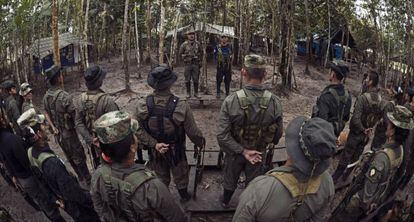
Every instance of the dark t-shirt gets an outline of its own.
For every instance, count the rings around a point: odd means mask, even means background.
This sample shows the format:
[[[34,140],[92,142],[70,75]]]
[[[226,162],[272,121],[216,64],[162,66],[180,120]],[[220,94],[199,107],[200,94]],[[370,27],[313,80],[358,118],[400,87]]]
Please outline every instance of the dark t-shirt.
[[[27,150],[25,148],[23,140],[14,134],[5,129],[0,129],[0,159],[5,165],[7,169],[11,175],[20,178],[26,178],[32,175],[31,173],[30,164],[27,154]]]

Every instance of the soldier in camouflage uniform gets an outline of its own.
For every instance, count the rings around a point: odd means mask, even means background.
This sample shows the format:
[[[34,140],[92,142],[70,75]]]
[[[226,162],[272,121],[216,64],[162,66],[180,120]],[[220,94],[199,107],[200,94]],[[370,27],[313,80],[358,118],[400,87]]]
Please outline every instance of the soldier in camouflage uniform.
[[[216,81],[217,91],[216,98],[220,98],[221,96],[221,84],[224,78],[224,80],[226,96],[228,96],[230,91],[231,73],[232,52],[232,48],[231,44],[228,43],[228,37],[226,36],[222,36],[221,39],[220,44],[217,45],[214,50],[214,54],[217,61],[217,68]]]
[[[246,176],[246,184],[256,177],[264,173],[264,167],[262,161],[266,155],[266,149],[268,145],[278,143],[283,131],[282,108],[280,101],[274,94],[264,88],[262,84],[265,79],[266,71],[265,61],[261,56],[255,55],[247,55],[244,60],[244,67],[241,73],[246,81],[247,85],[242,89],[227,97],[222,104],[220,113],[217,138],[220,148],[225,152],[224,183],[223,207],[227,207],[236,188],[241,172],[244,171]]]
[[[27,83],[22,83],[20,87],[19,95],[23,97],[22,112],[22,113],[32,108],[34,108],[34,106],[32,102],[33,95],[32,91],[33,91],[29,84]]]
[[[383,116],[384,107],[385,102],[383,101],[378,89],[379,75],[375,71],[371,71],[368,77],[367,83],[368,91],[357,97],[352,118],[350,122],[348,138],[340,158],[338,166],[333,176],[335,183],[341,178],[345,181],[348,177],[351,170],[349,169],[344,173],[347,168],[347,165],[353,163],[358,160],[363,151],[365,146],[369,142],[369,137],[374,127],[380,120]]]
[[[32,109],[22,114],[22,115],[19,119],[19,124],[28,132],[27,138],[30,138],[33,142],[33,146],[27,150],[27,155],[32,169],[37,178],[47,185],[55,196],[58,198],[57,204],[71,216],[75,222],[95,222],[99,221],[99,218],[92,206],[92,202],[91,197],[88,191],[81,188],[75,177],[67,170],[63,161],[56,155],[49,146],[47,128],[44,115],[39,115]]]
[[[332,125],[326,121],[320,118],[307,119],[304,117],[296,117],[288,126],[286,130],[286,139],[288,159],[284,166],[275,168],[263,176],[260,176],[253,180],[242,194],[235,214],[233,218],[233,222],[246,222],[255,221],[259,222],[278,221],[327,221],[329,214],[330,207],[329,203],[334,198],[334,185],[331,176],[328,171],[330,159],[335,152],[336,147],[335,143],[336,139]]]
[[[103,221],[160,221],[158,219],[165,221],[185,222],[186,218],[182,209],[174,200],[167,187],[150,171],[143,165],[134,163],[134,158],[138,148],[138,140],[135,134],[139,127],[139,123],[128,114],[120,111],[114,111],[103,115],[95,122],[94,127],[105,162],[99,166],[97,170],[93,173],[91,192],[94,206]]]
[[[331,83],[322,91],[321,96],[317,99],[317,103],[313,111],[312,117],[318,117],[324,119],[332,124],[334,128],[335,135],[338,137],[344,128],[346,123],[350,118],[350,111],[352,104],[352,98],[348,90],[346,90],[343,83],[349,71],[345,65],[332,63],[330,66],[331,70],[329,79]]]
[[[21,132],[18,126],[17,121],[17,120],[20,116],[21,115],[18,103],[16,99],[17,91],[16,86],[14,82],[10,80],[8,80],[3,83],[3,89],[5,92],[7,97],[5,99],[5,108],[8,118],[11,123],[13,127],[14,133],[21,136]]]
[[[365,176],[362,189],[352,197],[345,210],[332,218],[332,221],[358,221],[365,216],[372,213],[378,208],[399,189],[390,188],[391,183],[394,182],[394,177],[401,164],[405,154],[403,151],[403,144],[406,140],[410,130],[414,129],[413,117],[412,113],[406,108],[402,106],[396,106],[393,112],[387,113],[387,131],[386,129],[387,142],[383,145],[381,150],[375,152],[370,160],[367,172],[362,172]]]
[[[180,47],[179,51],[179,55],[183,60],[185,65],[184,72],[187,95],[189,99],[191,96],[191,79],[194,86],[194,96],[198,98],[199,78],[201,64],[202,52],[202,48],[199,42],[195,40],[195,33],[192,29],[187,32],[187,40]]]
[[[61,73],[61,68],[57,66],[52,66],[50,69],[46,70],[46,77],[50,87],[45,94],[43,98],[43,102],[45,110],[45,115],[52,125],[54,130],[55,138],[62,149],[68,161],[76,173],[80,181],[85,182],[88,186],[91,177],[86,164],[86,157],[84,151],[75,129],[75,125],[74,121],[75,117],[75,107],[73,103],[72,98],[69,93],[61,89],[59,86],[63,81],[63,76]]]
[[[154,89],[154,93],[147,96],[146,101],[140,101],[137,107],[136,116],[143,130],[140,134],[140,142],[145,146],[149,153],[150,160],[149,165],[168,187],[171,179],[170,171],[172,174],[179,193],[182,200],[188,200],[190,196],[187,192],[189,180],[189,168],[185,154],[186,146],[186,134],[197,147],[203,147],[205,140],[201,132],[196,124],[190,107],[185,100],[179,98],[172,94],[170,88],[177,78],[176,74],[165,64],[161,64],[151,70],[148,76],[148,84]]]
[[[76,114],[75,123],[77,132],[82,135],[91,152],[95,167],[100,163],[99,151],[94,148],[92,143],[93,135],[93,122],[105,113],[119,110],[119,109],[113,98],[104,92],[100,87],[101,87],[106,76],[106,72],[101,67],[97,66],[91,66],[86,70],[84,75],[85,83],[88,89],[88,91],[81,94],[80,99],[76,107]]]

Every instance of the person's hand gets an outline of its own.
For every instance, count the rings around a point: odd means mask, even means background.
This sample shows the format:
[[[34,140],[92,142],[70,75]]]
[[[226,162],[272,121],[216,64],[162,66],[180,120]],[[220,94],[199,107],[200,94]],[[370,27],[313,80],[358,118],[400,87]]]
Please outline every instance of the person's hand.
[[[59,208],[64,209],[65,207],[63,200],[56,200],[56,202],[55,202],[58,206]]]
[[[158,143],[155,145],[155,149],[160,153],[163,154],[167,152],[169,148],[169,144],[162,143]]]
[[[255,150],[243,149],[243,153],[242,153],[246,160],[248,160],[251,164],[255,164],[261,162],[262,162],[262,153]]]
[[[370,135],[371,134],[373,129],[371,128],[366,128],[368,129],[364,129],[364,134],[366,135]]]

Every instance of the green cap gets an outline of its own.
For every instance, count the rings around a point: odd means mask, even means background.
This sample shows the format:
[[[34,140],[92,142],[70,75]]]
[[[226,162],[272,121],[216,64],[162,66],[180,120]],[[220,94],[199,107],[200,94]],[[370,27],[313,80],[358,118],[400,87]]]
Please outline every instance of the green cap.
[[[32,90],[32,89],[29,84],[30,83],[25,83],[21,84],[19,93],[21,96],[25,96],[31,92]]]
[[[410,130],[414,128],[413,116],[412,112],[405,107],[404,106],[396,105],[393,112],[388,112],[387,115],[388,119],[397,127]]]
[[[17,121],[18,125],[22,128],[27,127],[31,127],[37,124],[41,124],[45,122],[45,116],[41,114],[37,114],[34,108],[31,108],[23,113],[18,119]]]
[[[265,60],[262,56],[254,54],[249,54],[251,55],[246,55],[244,59],[244,66],[247,68],[266,68],[266,64]]]
[[[94,126],[94,130],[100,142],[104,144],[110,144],[118,142],[124,139],[129,135],[136,132],[139,127],[138,122],[134,119],[132,119],[130,115],[126,112],[120,111],[113,111],[103,115],[95,121]]]
[[[45,71],[46,79],[46,80],[50,80],[57,75],[61,73],[60,72],[62,68],[60,66],[54,65]]]

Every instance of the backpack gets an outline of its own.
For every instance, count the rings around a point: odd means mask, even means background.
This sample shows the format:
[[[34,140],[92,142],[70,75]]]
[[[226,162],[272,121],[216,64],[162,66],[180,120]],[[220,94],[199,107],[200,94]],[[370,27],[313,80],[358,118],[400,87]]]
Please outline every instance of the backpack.
[[[90,95],[86,92],[85,92],[81,94],[81,98],[82,108],[85,116],[84,117],[85,125],[89,132],[92,134],[93,130],[93,124],[97,118],[96,113],[97,109],[97,105],[101,97],[102,97],[106,94],[104,93],[99,93],[92,95]]]
[[[154,221],[154,217],[157,215],[153,211],[149,210],[136,213],[133,203],[133,198],[136,191],[141,185],[150,180],[155,178],[155,175],[151,172],[147,170],[139,170],[132,173],[125,177],[123,180],[112,176],[112,170],[110,166],[106,164],[102,164],[100,168],[102,179],[104,183],[105,188],[106,196],[102,195],[105,202],[105,204],[109,205],[108,209],[112,210],[114,212],[111,212],[114,218],[111,218],[111,221],[150,222]],[[122,199],[126,202],[121,203]]]
[[[185,131],[183,126],[177,125],[173,119],[173,115],[177,105],[179,101],[179,98],[173,95],[171,95],[167,102],[166,106],[161,106],[155,105],[154,97],[155,96],[151,95],[146,98],[146,103],[148,111],[148,117],[144,121],[143,125],[145,130],[154,138],[159,142],[170,144],[170,149],[163,156],[165,157],[160,156],[157,152],[152,152],[152,149],[149,149],[150,159],[155,157],[157,159],[167,157],[168,162],[170,166],[174,166],[181,160],[185,157]]]
[[[381,119],[383,115],[382,98],[380,94],[378,94],[378,100],[374,100],[372,97],[371,93],[365,93],[361,96],[363,96],[367,99],[368,103],[367,105],[369,109],[365,110],[364,111],[363,116],[362,118],[364,127],[369,128],[370,128],[374,127],[377,122]]]
[[[52,92],[48,91],[46,92],[44,104],[45,104],[45,108],[55,126],[62,130],[62,128],[69,130],[74,128],[74,122],[70,114],[63,112],[63,113],[58,111],[56,106],[57,100],[58,99],[60,94],[64,92],[63,90],[59,89]]]
[[[264,149],[269,144],[273,142],[274,134],[278,127],[276,123],[269,125],[264,125],[263,121],[266,113],[268,109],[272,95],[271,91],[265,90],[263,93],[262,97],[257,97],[247,96],[245,91],[242,89],[236,92],[240,107],[243,111],[244,115],[243,120],[243,124],[240,126],[232,125],[232,135],[238,143],[251,145],[256,148],[260,149]],[[258,121],[253,121],[251,116],[258,116]],[[257,100],[259,100],[258,107],[253,107]],[[255,108],[259,108],[258,112]]]
[[[346,104],[349,98],[349,94],[347,90],[346,89],[344,95],[340,96],[336,90],[332,88],[329,88],[328,92],[334,97],[337,103],[338,111],[337,121],[330,122],[333,124],[335,135],[339,135],[343,130],[345,127],[346,123],[343,119],[344,114],[345,110]]]

